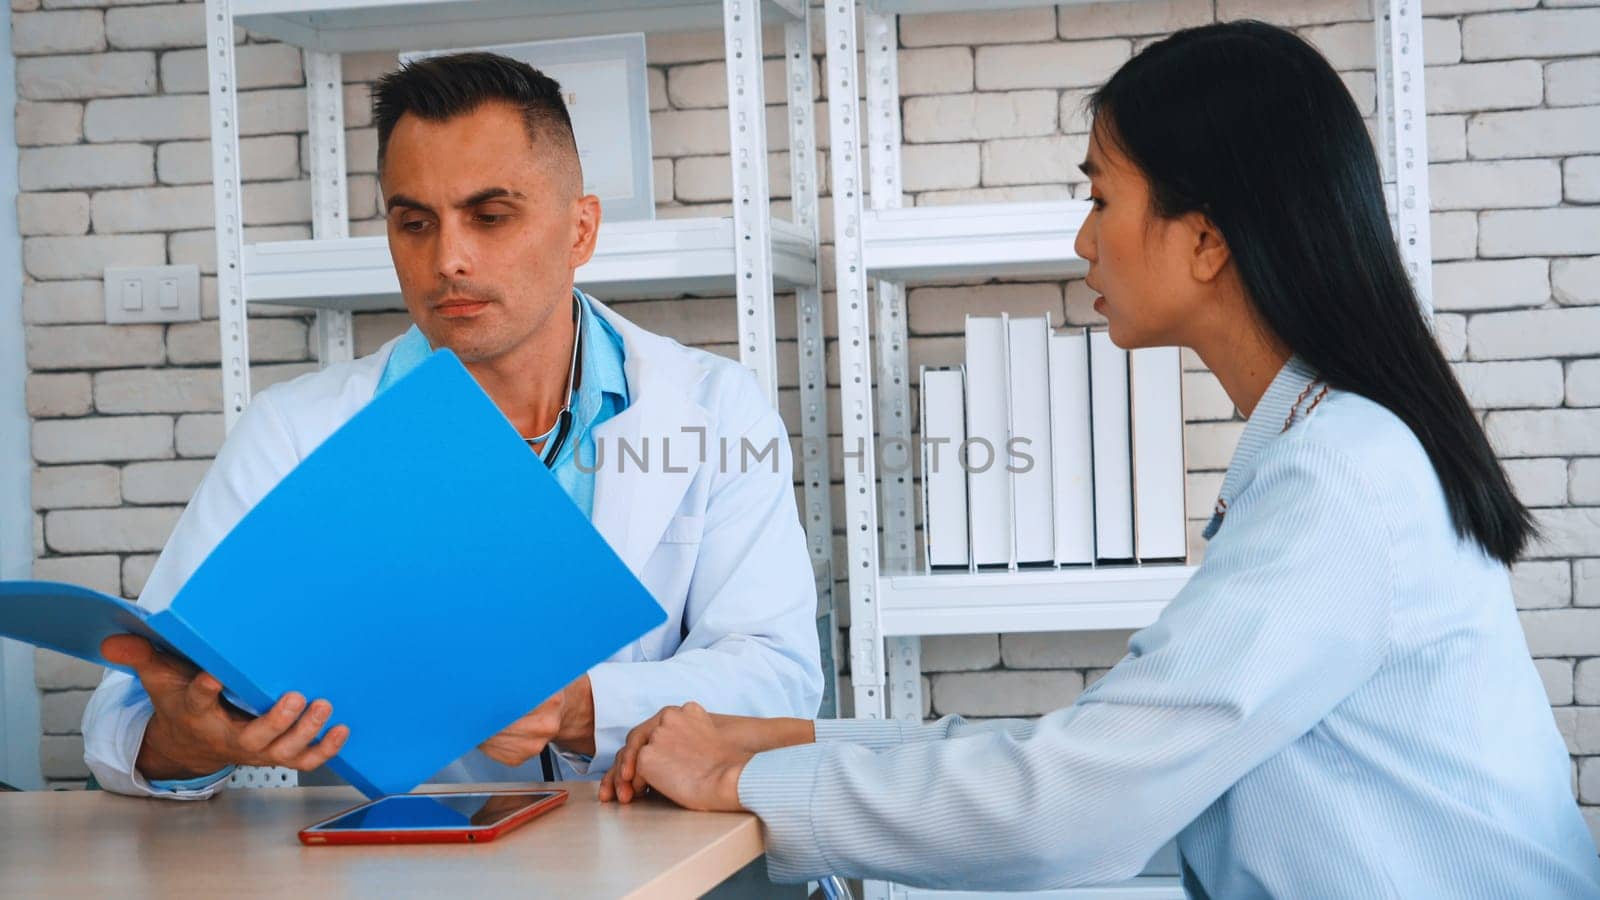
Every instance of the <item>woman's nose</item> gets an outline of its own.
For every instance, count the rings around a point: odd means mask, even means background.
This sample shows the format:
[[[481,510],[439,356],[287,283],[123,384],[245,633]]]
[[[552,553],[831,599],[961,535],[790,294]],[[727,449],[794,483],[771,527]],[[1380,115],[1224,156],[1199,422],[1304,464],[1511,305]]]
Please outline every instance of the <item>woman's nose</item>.
[[[1092,263],[1095,259],[1094,250],[1095,250],[1098,215],[1097,211],[1091,210],[1076,234],[1074,245],[1074,251],[1081,258]]]

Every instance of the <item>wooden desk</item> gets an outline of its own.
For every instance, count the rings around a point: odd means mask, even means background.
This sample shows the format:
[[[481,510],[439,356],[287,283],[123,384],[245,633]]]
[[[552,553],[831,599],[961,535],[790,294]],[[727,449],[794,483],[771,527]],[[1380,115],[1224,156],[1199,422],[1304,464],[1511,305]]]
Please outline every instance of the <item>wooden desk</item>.
[[[483,896],[586,898],[696,898],[763,854],[759,822],[753,815],[687,812],[661,800],[647,800],[626,807],[599,803],[595,783],[564,783],[571,796],[565,805],[488,844],[396,847],[306,847],[297,842],[297,830],[361,801],[351,787],[231,790],[207,802],[176,802],[124,797],[102,792],[0,793],[0,894],[17,897],[238,897],[242,896],[367,897],[431,896],[459,900]],[[440,786],[423,790],[462,790],[467,786]]]

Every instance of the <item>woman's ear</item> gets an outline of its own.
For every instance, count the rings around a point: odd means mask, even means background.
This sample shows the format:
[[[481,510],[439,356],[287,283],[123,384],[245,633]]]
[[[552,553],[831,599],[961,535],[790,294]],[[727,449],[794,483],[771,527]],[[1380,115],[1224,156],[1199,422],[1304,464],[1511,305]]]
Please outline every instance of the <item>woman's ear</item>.
[[[1220,231],[1208,217],[1199,212],[1191,212],[1184,216],[1184,223],[1189,235],[1189,242],[1192,248],[1191,273],[1196,280],[1205,283],[1213,282],[1228,265],[1231,259],[1231,252]]]

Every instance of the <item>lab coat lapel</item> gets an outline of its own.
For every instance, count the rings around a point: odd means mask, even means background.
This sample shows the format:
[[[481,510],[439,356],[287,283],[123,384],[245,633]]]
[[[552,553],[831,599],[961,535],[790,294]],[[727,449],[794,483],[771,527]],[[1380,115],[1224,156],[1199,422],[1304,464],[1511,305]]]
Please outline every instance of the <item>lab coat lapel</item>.
[[[629,407],[594,430],[598,453],[603,453],[596,477],[592,522],[633,572],[640,574],[704,461],[700,442],[710,419],[690,393],[707,372],[672,342],[638,328],[598,302],[594,306],[623,339]],[[643,464],[620,452],[624,444],[646,459]]]

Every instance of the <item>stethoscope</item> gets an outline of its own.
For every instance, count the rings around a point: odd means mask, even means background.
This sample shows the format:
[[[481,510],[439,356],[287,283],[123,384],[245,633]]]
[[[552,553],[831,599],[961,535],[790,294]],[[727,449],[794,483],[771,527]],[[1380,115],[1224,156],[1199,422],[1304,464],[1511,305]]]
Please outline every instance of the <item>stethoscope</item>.
[[[574,295],[574,316],[575,328],[565,401],[551,429],[539,436],[523,438],[531,450],[537,444],[543,444],[545,449],[540,455],[546,467],[553,467],[571,432],[573,423],[572,402],[579,362],[583,331],[583,321],[582,308]]]
[[[569,436],[573,424],[572,399],[575,388],[582,341],[584,319],[579,299],[574,295],[574,315],[575,327],[572,352],[564,404],[552,428],[542,435],[524,439],[530,449],[541,442],[546,447],[540,458],[548,469],[553,466]],[[548,784],[556,781],[559,770],[555,760],[554,745],[546,744],[539,754],[543,779]]]

